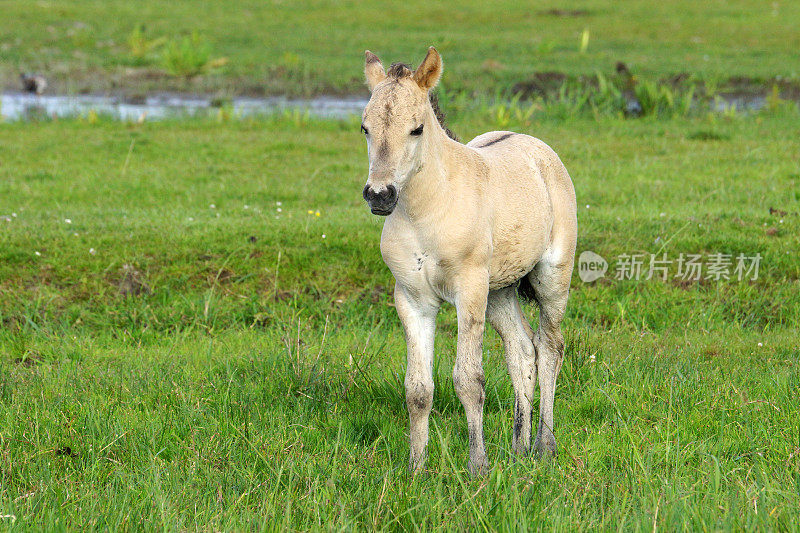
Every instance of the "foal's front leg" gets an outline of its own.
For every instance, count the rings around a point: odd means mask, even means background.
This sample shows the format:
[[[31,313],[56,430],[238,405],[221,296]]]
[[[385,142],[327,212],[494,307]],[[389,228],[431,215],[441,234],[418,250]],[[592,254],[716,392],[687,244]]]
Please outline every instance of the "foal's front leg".
[[[484,389],[485,379],[482,364],[482,346],[488,294],[488,273],[480,272],[471,276],[462,278],[465,282],[460,286],[454,302],[457,310],[458,326],[457,352],[453,373],[455,390],[466,412],[469,442],[469,455],[468,470],[474,475],[485,473],[489,467],[485,449],[483,431],[483,408],[485,397]]]
[[[410,425],[410,455],[409,466],[412,471],[422,470],[426,462],[429,427],[429,415],[431,411],[434,391],[433,373],[433,364],[435,321],[440,303],[434,299],[412,298],[398,283],[395,288],[395,306],[404,327],[407,346],[407,367],[405,379],[406,399]]]

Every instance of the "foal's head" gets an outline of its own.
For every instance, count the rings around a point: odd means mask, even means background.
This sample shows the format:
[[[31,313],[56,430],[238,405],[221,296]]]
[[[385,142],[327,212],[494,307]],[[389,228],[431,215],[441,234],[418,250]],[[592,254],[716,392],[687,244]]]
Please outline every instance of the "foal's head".
[[[437,83],[443,70],[440,54],[431,46],[421,65],[414,71],[404,64],[392,64],[387,73],[376,55],[366,50],[365,74],[372,96],[364,111],[361,128],[367,139],[369,162],[369,175],[363,194],[373,214],[388,216],[396,206],[399,194],[411,176],[421,169],[426,136],[434,133],[438,125],[429,103],[429,92]]]

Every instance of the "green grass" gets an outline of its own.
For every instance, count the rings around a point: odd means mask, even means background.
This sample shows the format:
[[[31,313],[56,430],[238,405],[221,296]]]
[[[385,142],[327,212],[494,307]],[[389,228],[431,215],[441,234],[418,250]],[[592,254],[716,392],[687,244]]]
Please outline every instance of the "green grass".
[[[644,78],[655,79],[686,73],[718,85],[732,78],[752,78],[758,83],[778,77],[799,80],[796,51],[800,46],[800,5],[796,2],[749,2],[745,0],[697,2],[688,0],[655,3],[645,0],[633,0],[622,3],[594,0],[571,2],[461,2],[455,7],[427,2],[258,2],[173,2],[106,0],[86,0],[81,2],[8,0],[2,3],[6,24],[0,25],[0,82],[6,87],[17,87],[17,69],[41,71],[51,79],[51,86],[62,91],[126,91],[135,93],[155,89],[284,94],[365,93],[362,76],[363,50],[369,48],[386,61],[420,62],[428,45],[437,45],[445,60],[444,83],[449,89],[491,94],[531,78],[535,72],[560,72],[572,77],[611,72],[617,61],[623,61]],[[182,68],[174,78],[163,68],[161,51],[148,45],[169,42],[174,47],[194,32],[207,41],[209,58],[230,60],[218,73],[185,80]],[[577,11],[577,16],[554,15],[553,10]],[[181,54],[191,59],[195,54],[189,49]],[[588,38],[583,50],[584,31]]]
[[[561,453],[551,464],[510,458],[512,392],[504,367],[499,337],[486,332],[486,436],[493,471],[484,479],[468,479],[466,424],[449,376],[455,350],[455,315],[449,306],[440,314],[429,472],[415,478],[408,476],[402,328],[391,305],[392,278],[379,256],[380,219],[369,215],[360,196],[367,160],[357,121],[328,122],[278,117],[229,121],[197,120],[136,124],[79,120],[0,125],[0,218],[0,275],[0,514],[14,514],[17,522],[0,518],[0,527],[35,530],[104,528],[234,530],[266,528],[493,529],[797,529],[800,495],[800,375],[797,331],[800,323],[798,114],[790,108],[759,115],[673,119],[565,118],[546,109],[531,115],[461,112],[452,126],[465,139],[499,126],[534,134],[555,147],[572,174],[579,200],[579,251],[592,250],[610,259],[622,253],[761,253],[759,280],[690,283],[604,280],[584,285],[576,275],[564,327],[568,345],[556,399],[556,433]]]

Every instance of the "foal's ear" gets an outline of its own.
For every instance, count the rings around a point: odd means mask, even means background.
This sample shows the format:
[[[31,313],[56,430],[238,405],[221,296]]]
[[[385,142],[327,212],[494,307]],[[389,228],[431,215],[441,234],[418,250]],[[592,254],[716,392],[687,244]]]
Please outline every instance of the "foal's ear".
[[[386,78],[386,74],[382,65],[378,57],[367,49],[365,52],[365,77],[370,90],[374,90],[372,89]]]
[[[414,72],[413,77],[417,84],[424,90],[429,90],[436,86],[440,78],[443,68],[441,56],[432,45],[428,50],[427,54],[424,60]]]

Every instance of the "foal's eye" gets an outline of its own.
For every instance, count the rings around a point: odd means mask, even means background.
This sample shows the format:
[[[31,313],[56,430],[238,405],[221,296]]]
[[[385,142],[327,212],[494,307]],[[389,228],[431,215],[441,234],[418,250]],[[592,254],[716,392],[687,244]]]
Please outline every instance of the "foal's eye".
[[[361,132],[365,134],[365,135],[369,133],[368,129],[362,124],[360,128]]]
[[[413,130],[412,130],[410,134],[413,136],[418,136],[422,134],[423,130],[423,124],[421,124],[421,125]]]

